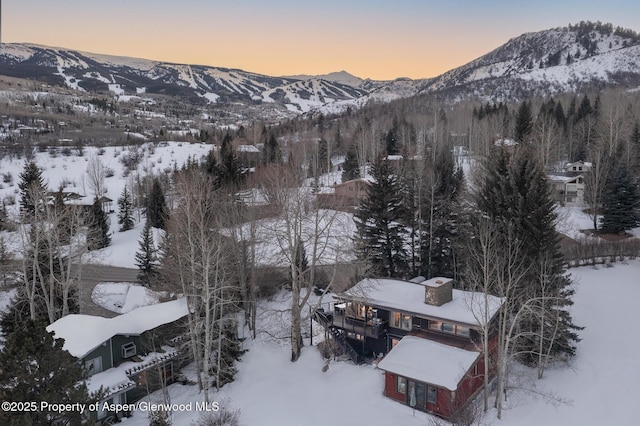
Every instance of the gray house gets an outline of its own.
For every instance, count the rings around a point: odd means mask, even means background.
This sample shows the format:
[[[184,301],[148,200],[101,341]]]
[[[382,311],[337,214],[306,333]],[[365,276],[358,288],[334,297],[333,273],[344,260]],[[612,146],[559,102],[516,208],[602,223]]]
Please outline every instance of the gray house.
[[[188,308],[186,298],[143,307],[113,318],[106,318],[88,315],[74,314],[63,317],[47,327],[48,332],[54,332],[55,337],[65,339],[64,348],[83,363],[89,372],[89,391],[95,391],[101,388],[106,391],[105,398],[100,402],[99,407],[106,401],[109,405],[131,403],[165,384],[173,382],[180,364],[181,352],[175,343],[179,328],[175,323],[188,315]],[[111,416],[119,418],[126,414],[100,410],[91,414],[94,420],[101,420]]]

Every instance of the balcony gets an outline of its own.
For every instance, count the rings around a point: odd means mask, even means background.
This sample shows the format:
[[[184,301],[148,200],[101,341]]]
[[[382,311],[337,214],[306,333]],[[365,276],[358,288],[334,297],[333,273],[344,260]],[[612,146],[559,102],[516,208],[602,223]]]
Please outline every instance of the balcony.
[[[379,338],[387,328],[387,323],[377,318],[370,319],[366,321],[363,319],[346,315],[344,311],[337,308],[333,313],[332,321],[332,325],[348,332],[351,332],[366,336],[366,337]]]

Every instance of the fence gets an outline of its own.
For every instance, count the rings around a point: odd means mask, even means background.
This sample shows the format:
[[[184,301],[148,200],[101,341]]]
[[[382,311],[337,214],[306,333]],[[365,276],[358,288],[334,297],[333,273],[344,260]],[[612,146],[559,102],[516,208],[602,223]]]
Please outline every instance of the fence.
[[[640,239],[634,238],[629,238],[617,241],[606,241],[598,239],[590,239],[584,238],[575,241],[576,243],[564,248],[564,252],[566,264],[568,268],[589,265],[604,264],[623,260],[626,258],[634,259],[640,255]]]

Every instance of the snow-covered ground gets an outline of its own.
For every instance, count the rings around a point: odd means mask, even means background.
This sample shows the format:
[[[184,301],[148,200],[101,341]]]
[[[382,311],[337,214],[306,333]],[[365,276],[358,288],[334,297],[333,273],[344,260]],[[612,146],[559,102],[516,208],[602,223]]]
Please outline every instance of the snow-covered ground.
[[[121,147],[104,147],[104,154],[97,156],[104,168],[113,172],[113,176],[105,179],[106,196],[114,200],[112,206],[114,212],[109,215],[111,224],[112,240],[111,245],[101,250],[92,251],[89,262],[124,267],[135,268],[135,255],[139,248],[138,242],[144,226],[144,218],[136,214],[134,228],[125,232],[118,232],[117,215],[117,201],[126,185],[130,185],[136,175],[161,174],[175,165],[179,168],[190,158],[200,159],[211,150],[212,145],[180,142],[164,142],[157,144],[145,143],[138,149],[143,152],[143,158],[136,170],[125,177],[125,168],[120,160],[124,156],[128,155],[133,148]],[[90,158],[97,155],[98,148],[86,147],[83,156],[77,156],[74,152],[71,156],[58,155],[53,157],[47,152],[36,152],[34,160],[41,169],[45,183],[50,191],[57,191],[62,186],[65,192],[75,192],[83,196],[82,202],[92,203],[93,197],[87,171]],[[353,260],[351,238],[355,229],[351,214],[340,212],[330,212],[322,211],[322,226],[327,228],[323,232],[325,251],[320,257],[323,264]],[[280,266],[289,262],[282,253],[277,236],[282,234],[284,225],[280,219],[266,219],[258,222],[257,229],[258,236],[257,257],[259,264]],[[25,162],[24,158],[19,159],[6,157],[0,159],[0,170],[2,175],[11,176],[11,182],[0,182],[0,201],[5,200],[9,215],[18,216],[20,195],[18,185]],[[18,232],[11,233],[3,232],[2,236],[16,256],[20,256],[21,239]],[[341,181],[338,171],[321,176],[321,184],[325,187]],[[308,235],[313,229],[313,218],[308,217],[304,232]],[[153,238],[156,245],[162,240],[157,229]],[[307,252],[311,254],[312,248],[308,242]]]
[[[478,424],[523,425],[635,425],[640,417],[640,405],[634,401],[640,393],[640,375],[637,371],[637,355],[640,351],[640,341],[634,337],[640,324],[636,306],[640,296],[640,260],[635,260],[625,264],[620,263],[611,268],[596,269],[584,267],[571,270],[575,283],[576,293],[572,310],[575,323],[584,327],[576,356],[569,365],[563,365],[547,370],[542,381],[531,378],[536,374],[520,367],[513,380],[525,389],[510,389],[503,413],[503,419],[498,421],[494,409],[488,412]],[[247,339],[245,346],[249,350],[238,365],[239,370],[235,381],[211,397],[230,410],[239,410],[242,425],[366,425],[370,424],[419,425],[429,424],[431,417],[383,397],[383,373],[370,365],[356,366],[346,362],[332,361],[327,372],[321,372],[325,362],[315,348],[306,346],[298,362],[291,364],[286,340],[275,340],[263,334],[254,340]],[[170,385],[171,403],[181,403],[204,400],[195,386]],[[267,313],[284,305],[280,302],[263,302],[260,325],[273,327],[273,316]],[[200,414],[193,410],[173,413],[173,423],[182,425],[197,420]],[[148,421],[144,412],[136,412],[133,417],[124,421],[125,425],[146,425]],[[150,397],[152,401],[161,401],[161,395],[155,394]]]

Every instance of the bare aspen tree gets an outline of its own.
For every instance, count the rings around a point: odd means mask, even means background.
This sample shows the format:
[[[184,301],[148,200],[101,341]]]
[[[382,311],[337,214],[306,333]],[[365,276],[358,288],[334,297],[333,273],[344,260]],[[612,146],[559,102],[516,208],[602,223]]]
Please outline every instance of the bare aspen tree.
[[[58,195],[55,201],[49,201],[43,191],[34,190],[31,194],[34,204],[40,206],[35,210],[29,230],[24,227],[21,228],[21,236],[25,253],[23,257],[22,270],[24,281],[24,293],[28,301],[31,319],[36,319],[38,303],[43,303],[46,309],[47,321],[51,323],[70,313],[71,293],[81,278],[82,267],[86,260],[87,247],[86,240],[78,232],[84,224],[84,217],[79,208],[72,206],[64,205]]]
[[[533,136],[534,142],[541,166],[546,170],[550,164],[559,157],[558,152],[558,145],[561,133],[561,131],[554,116],[544,113],[546,114],[539,114],[535,122],[533,130]]]
[[[209,393],[212,386],[210,372],[215,371],[215,387],[220,385],[220,371],[215,367],[220,365],[215,356],[220,357],[220,334],[228,312],[233,310],[231,305],[235,302],[231,295],[237,290],[232,269],[229,265],[228,243],[220,231],[226,220],[220,213],[221,194],[214,192],[210,181],[200,172],[189,170],[178,175],[176,183],[176,192],[182,196],[168,222],[168,237],[164,268],[167,273],[169,281],[176,283],[181,291],[187,299],[190,309],[188,320],[191,349],[196,369],[199,388],[204,394],[205,402],[209,402]]]
[[[106,193],[105,186],[106,172],[101,160],[97,155],[92,155],[89,159],[87,167],[88,184],[90,189],[94,194],[94,198],[100,198]]]
[[[316,270],[322,259],[327,257],[331,251],[340,252],[336,247],[331,247],[332,238],[331,229],[337,217],[337,211],[318,208],[309,187],[300,186],[301,179],[296,167],[286,165],[273,170],[262,187],[271,204],[277,207],[282,225],[275,225],[271,231],[274,238],[289,265],[291,285],[291,322],[290,327],[291,361],[296,361],[299,357],[303,345],[302,330],[303,309],[308,303],[316,277]],[[301,252],[306,252],[308,258],[306,263],[301,258]]]
[[[500,254],[498,244],[497,231],[488,218],[479,217],[474,223],[474,239],[470,242],[469,253],[469,260],[467,264],[467,282],[470,288],[474,292],[471,300],[465,301],[476,319],[481,326],[481,348],[484,355],[483,402],[484,412],[489,409],[489,396],[490,344],[491,318],[490,294],[497,280],[498,266]]]
[[[598,230],[598,217],[601,207],[603,194],[609,172],[611,158],[608,153],[609,148],[599,141],[594,141],[590,146],[588,159],[592,164],[591,171],[585,174],[585,200],[589,208],[589,212],[593,222],[594,230]]]
[[[495,406],[497,410],[497,417],[501,418],[503,402],[506,398],[506,394],[508,375],[508,368],[510,359],[513,354],[513,346],[520,320],[526,311],[524,307],[528,302],[523,305],[518,305],[522,299],[518,295],[528,271],[528,266],[522,253],[523,243],[517,240],[514,229],[511,225],[505,224],[506,229],[502,230],[502,235],[498,242],[500,249],[497,261],[497,270],[495,284],[495,291],[498,296],[503,298],[504,302],[498,318],[498,339],[496,363],[497,386]]]

